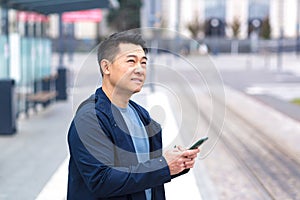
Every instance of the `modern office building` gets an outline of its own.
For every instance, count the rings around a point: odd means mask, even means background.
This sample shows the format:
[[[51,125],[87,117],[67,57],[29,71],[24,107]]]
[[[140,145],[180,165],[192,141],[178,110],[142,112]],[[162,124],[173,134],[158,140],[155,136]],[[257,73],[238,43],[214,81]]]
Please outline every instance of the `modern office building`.
[[[212,25],[220,25],[224,24],[223,31],[225,37],[231,37],[233,34],[230,26],[236,17],[240,23],[240,31],[239,38],[242,39],[249,37],[249,30],[251,30],[251,26],[260,26],[262,21],[267,17],[269,17],[271,28],[271,37],[276,38],[280,36],[281,29],[285,38],[296,37],[299,32],[299,24],[300,0],[166,0],[162,1],[158,0],[143,0],[142,17],[142,27],[154,26],[178,31],[186,35],[191,35],[187,28],[187,24],[198,18],[200,25],[212,19],[219,19],[219,24],[212,23]]]

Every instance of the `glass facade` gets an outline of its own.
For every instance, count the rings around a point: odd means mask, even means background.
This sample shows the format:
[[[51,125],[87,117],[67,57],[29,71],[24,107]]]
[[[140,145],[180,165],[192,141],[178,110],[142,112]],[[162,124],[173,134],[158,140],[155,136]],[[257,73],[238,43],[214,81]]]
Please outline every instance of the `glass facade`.
[[[36,35],[38,25],[41,33],[43,31],[41,26],[43,26],[40,21],[29,21],[28,19],[29,13],[25,13],[27,17],[21,19],[18,11],[12,11],[16,17],[10,17],[8,22],[8,10],[0,7],[0,79],[13,79],[16,83],[15,87],[17,104],[17,113],[23,112],[26,108],[26,96],[36,91],[41,88],[41,81],[42,79],[51,75],[51,59],[52,53],[51,44],[51,40],[40,33]],[[10,20],[10,24],[15,24],[18,28],[8,31],[8,26]],[[28,36],[27,32],[32,34]]]
[[[7,28],[7,18],[8,16],[7,9],[5,9],[0,6],[0,78],[8,78],[9,76],[9,70],[8,65],[9,60],[8,55],[9,57],[8,48],[8,39],[6,33],[8,29]]]
[[[49,76],[51,72],[51,43],[48,39],[38,38],[27,37],[23,37],[22,39],[21,37],[21,70],[22,74],[21,78],[20,83],[25,84],[25,85],[33,82],[38,79],[40,79],[46,76]]]
[[[5,35],[0,35],[0,78],[9,78],[9,74],[8,61],[8,43],[7,36]]]
[[[269,15],[270,0],[249,0],[249,19],[260,18],[258,19],[263,19]]]
[[[205,35],[209,37],[224,37],[225,35],[225,29],[226,9],[226,0],[205,0]]]
[[[264,19],[269,16],[269,10],[270,4],[269,0],[249,0],[249,4],[248,8],[249,10],[248,23],[248,37],[256,38],[257,37],[256,34],[260,34],[262,24]]]
[[[20,79],[17,83],[17,88],[19,95],[19,103],[18,107],[19,113],[25,109],[25,98],[26,94],[33,93],[39,85],[34,84],[43,78],[51,75],[51,51],[52,53],[51,46],[51,42],[49,39],[45,38],[21,37],[21,54],[20,59],[21,64],[20,65],[21,69],[20,70],[21,74]]]
[[[218,18],[222,20],[225,20],[226,12],[226,0],[205,0],[205,19]]]

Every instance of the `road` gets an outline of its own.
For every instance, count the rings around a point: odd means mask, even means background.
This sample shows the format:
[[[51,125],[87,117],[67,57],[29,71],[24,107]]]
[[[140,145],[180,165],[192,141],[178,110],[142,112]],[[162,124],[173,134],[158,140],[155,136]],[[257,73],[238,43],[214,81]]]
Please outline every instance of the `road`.
[[[201,132],[196,127],[205,127],[203,133],[211,138],[211,142],[203,146],[202,156],[206,159],[202,160],[206,168],[206,173],[210,174],[218,199],[300,199],[300,194],[297,189],[300,185],[300,170],[299,150],[294,142],[293,148],[286,147],[289,139],[285,139],[281,136],[293,138],[291,134],[277,130],[271,132],[259,124],[249,120],[247,113],[240,114],[239,110],[247,110],[252,108],[246,108],[238,101],[232,106],[232,96],[230,90],[218,80],[218,76],[212,68],[216,67],[212,59],[205,57],[200,58],[190,57],[188,61],[177,58],[173,62],[180,66],[174,74],[174,66],[170,67],[159,66],[156,73],[159,82],[174,93],[182,104],[181,114],[188,122],[182,121],[180,135],[187,144]],[[256,69],[252,70],[241,68],[237,71],[223,70],[221,76],[224,83],[247,95],[247,87],[264,83],[273,84],[279,84],[293,83],[296,87],[300,86],[300,77],[291,73],[275,73],[269,70]],[[272,109],[285,111],[282,116],[293,119],[299,117],[299,107],[292,105],[285,99],[277,99],[277,105],[273,102],[266,102],[266,97],[275,99],[275,95],[266,94],[264,98],[256,94],[250,98],[262,100],[270,108],[268,112],[261,114],[258,120],[264,121],[269,123],[268,114],[272,115]],[[291,128],[292,133],[299,134],[299,122],[295,129]],[[280,95],[290,94],[297,97],[298,93],[294,94],[289,90]],[[282,127],[289,126],[289,123],[277,123]],[[197,179],[201,179],[201,172],[199,172]],[[215,146],[214,145],[219,138],[220,142]],[[200,189],[203,195],[208,193]],[[204,195],[202,199],[209,199]],[[261,110],[255,110],[258,114]],[[300,139],[297,135],[297,142]],[[224,98],[225,93],[228,98]],[[194,170],[199,171],[199,167]],[[208,152],[212,154],[207,156]]]

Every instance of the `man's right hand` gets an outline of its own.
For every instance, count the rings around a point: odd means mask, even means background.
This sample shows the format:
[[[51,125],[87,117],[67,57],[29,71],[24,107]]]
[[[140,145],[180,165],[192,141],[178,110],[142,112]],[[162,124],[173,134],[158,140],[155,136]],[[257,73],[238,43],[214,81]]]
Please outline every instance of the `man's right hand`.
[[[181,147],[178,147],[173,149],[167,150],[164,154],[164,156],[166,160],[169,167],[170,173],[172,175],[178,174],[179,173],[186,169],[192,168],[194,166],[195,160],[195,159],[200,151],[199,149],[190,150],[186,150]]]

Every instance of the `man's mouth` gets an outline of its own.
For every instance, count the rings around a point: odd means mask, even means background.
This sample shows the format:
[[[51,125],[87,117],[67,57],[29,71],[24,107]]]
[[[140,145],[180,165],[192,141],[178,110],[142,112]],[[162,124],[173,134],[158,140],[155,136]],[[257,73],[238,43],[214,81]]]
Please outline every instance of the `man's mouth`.
[[[131,80],[135,82],[142,83],[144,81],[142,79],[136,78],[132,78]]]

